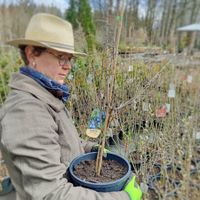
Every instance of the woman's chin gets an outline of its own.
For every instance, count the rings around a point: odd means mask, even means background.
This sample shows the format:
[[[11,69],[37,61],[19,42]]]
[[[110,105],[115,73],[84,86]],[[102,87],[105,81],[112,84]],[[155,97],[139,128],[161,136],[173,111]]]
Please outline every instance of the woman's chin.
[[[63,84],[66,82],[63,80],[58,80],[57,82],[62,85]]]

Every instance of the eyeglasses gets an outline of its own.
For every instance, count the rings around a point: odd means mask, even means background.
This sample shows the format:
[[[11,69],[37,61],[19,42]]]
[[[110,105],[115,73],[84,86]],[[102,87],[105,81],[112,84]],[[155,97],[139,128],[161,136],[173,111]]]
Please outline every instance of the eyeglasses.
[[[66,55],[57,55],[49,51],[44,51],[52,55],[58,59],[58,61],[59,65],[63,67],[65,65],[69,65],[73,66],[74,62],[74,58],[73,57],[69,57],[71,58],[64,56]]]

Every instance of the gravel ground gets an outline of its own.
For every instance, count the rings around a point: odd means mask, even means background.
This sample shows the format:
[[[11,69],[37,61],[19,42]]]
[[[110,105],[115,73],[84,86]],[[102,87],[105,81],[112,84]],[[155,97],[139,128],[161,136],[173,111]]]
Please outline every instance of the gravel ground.
[[[176,54],[162,53],[158,54],[152,53],[137,53],[124,55],[121,57],[123,57],[128,60],[132,59],[136,61],[139,60],[143,60],[144,62],[151,63],[151,62],[156,63],[154,62],[160,63],[164,60],[166,59],[170,61],[170,63],[174,64],[176,66],[183,67],[200,66],[200,52],[197,53],[191,56],[187,56],[183,54]]]

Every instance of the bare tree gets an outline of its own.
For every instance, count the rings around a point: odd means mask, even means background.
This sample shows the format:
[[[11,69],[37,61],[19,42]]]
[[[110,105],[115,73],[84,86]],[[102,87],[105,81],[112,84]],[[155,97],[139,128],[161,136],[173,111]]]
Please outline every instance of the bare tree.
[[[148,4],[146,16],[145,20],[145,24],[149,40],[150,44],[152,42],[153,32],[153,26],[155,17],[155,13],[157,2],[157,0],[148,0]]]
[[[200,2],[198,0],[194,0],[192,1],[191,10],[190,19],[190,23],[195,23],[197,20],[198,13],[200,8]],[[196,38],[196,34],[197,36],[196,32],[191,32],[193,33],[188,33],[188,42],[189,40],[188,44],[189,42],[188,47],[188,54],[192,54],[192,50],[194,47],[195,42]]]

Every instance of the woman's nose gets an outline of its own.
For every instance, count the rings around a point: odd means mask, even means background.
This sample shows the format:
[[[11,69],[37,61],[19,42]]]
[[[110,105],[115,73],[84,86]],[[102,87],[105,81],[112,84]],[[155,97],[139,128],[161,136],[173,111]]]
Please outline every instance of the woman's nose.
[[[66,63],[66,64],[61,67],[66,70],[71,70],[72,66],[73,65],[69,62]]]

